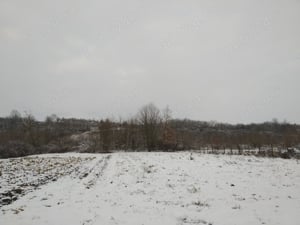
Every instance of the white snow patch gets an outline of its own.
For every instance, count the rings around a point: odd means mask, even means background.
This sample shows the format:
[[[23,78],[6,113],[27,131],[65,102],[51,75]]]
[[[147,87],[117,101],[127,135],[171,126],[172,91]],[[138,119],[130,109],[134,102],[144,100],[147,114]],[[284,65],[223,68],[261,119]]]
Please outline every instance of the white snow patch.
[[[210,155],[193,153],[192,161],[189,152],[171,153],[125,153],[103,154],[57,154],[37,157],[42,160],[44,168],[55,161],[59,163],[69,160],[77,162],[72,171],[67,172],[55,181],[48,182],[37,189],[31,190],[12,204],[4,206],[0,209],[0,225],[38,225],[45,224],[54,225],[67,224],[78,225],[101,224],[140,225],[207,224],[220,225],[249,224],[296,225],[300,224],[300,163],[296,160],[290,160],[266,158],[259,158],[247,156]],[[23,172],[26,168],[26,160],[20,160],[19,170],[12,166],[13,160],[0,160],[1,169],[6,168],[0,177],[1,189],[8,189],[14,186],[7,181],[3,182],[7,176],[18,177],[22,180],[15,179],[17,183],[34,179],[32,174]],[[57,168],[65,168],[63,165]]]

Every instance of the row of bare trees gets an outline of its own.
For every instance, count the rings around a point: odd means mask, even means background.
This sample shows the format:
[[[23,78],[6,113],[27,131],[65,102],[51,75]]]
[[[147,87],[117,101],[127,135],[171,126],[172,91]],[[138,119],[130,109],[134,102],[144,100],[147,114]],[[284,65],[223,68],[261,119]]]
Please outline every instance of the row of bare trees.
[[[198,149],[209,149],[214,150],[237,149],[242,152],[245,149],[257,148],[259,150],[267,147],[271,149],[280,148],[285,148],[285,149],[299,145],[300,141],[300,126],[276,121],[261,124],[237,125],[223,124],[212,122],[203,122],[197,121],[172,119],[172,111],[167,107],[161,110],[151,103],[142,107],[134,117],[124,121],[117,121],[106,119],[99,121],[76,119],[68,119],[60,118],[55,115],[48,116],[43,122],[36,120],[30,113],[23,116],[17,111],[13,111],[8,118],[0,118],[0,157],[11,157],[31,154],[53,152],[79,151],[94,152],[107,152],[115,150],[136,151],[155,151],[157,150],[168,151]]]
[[[98,139],[102,144],[102,149],[100,146],[99,151],[120,150],[146,150],[151,151],[160,150],[167,151],[197,149],[223,150],[227,149],[231,150],[235,149],[242,153],[243,150],[256,149],[260,151],[267,148],[272,150],[277,149],[287,149],[299,145],[300,141],[300,126],[286,123],[271,122],[271,123],[243,125],[235,125],[212,123],[213,124],[205,123],[199,124],[195,121],[176,120],[172,119],[171,110],[167,107],[161,111],[153,104],[151,103],[141,108],[135,117],[128,121],[115,123],[107,119],[100,122]]]
[[[91,136],[92,142],[91,140],[92,151],[97,151],[106,152],[112,150],[144,150],[153,151],[158,149],[167,150],[176,148],[175,137],[175,133],[169,125],[171,118],[171,110],[167,107],[162,112],[153,104],[151,103],[141,108],[135,117],[125,121],[116,123],[108,119],[102,120],[99,122],[96,130]]]
[[[17,110],[13,110],[7,118],[0,118],[0,158],[24,156],[24,155],[45,153],[73,151],[77,143],[76,143],[70,139],[70,135],[81,132],[88,131],[90,128],[91,121],[86,120],[70,119],[59,118],[54,114],[47,116],[44,122],[36,120],[32,114],[26,113],[22,116]]]

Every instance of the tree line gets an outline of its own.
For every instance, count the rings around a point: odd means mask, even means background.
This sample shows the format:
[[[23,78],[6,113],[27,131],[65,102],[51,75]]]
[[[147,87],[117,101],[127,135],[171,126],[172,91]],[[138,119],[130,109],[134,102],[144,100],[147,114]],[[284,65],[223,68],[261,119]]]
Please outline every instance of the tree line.
[[[53,114],[49,116],[43,121],[38,121],[30,114],[21,115],[18,111],[13,110],[9,116],[4,118],[0,118],[0,158],[23,156],[33,154],[74,151],[85,152],[108,152],[116,150],[133,151],[166,151],[197,150],[202,149],[220,152],[227,150],[236,150],[240,153],[248,149],[258,149],[262,154],[264,149],[270,149],[273,155],[276,150],[281,149],[287,149],[298,146],[300,142],[300,126],[296,124],[292,124],[285,122],[280,123],[276,120],[259,124],[239,124],[235,125],[213,122],[208,122],[196,121],[185,119],[173,119],[171,111],[168,107],[161,110],[151,103],[142,107],[135,116],[127,120],[118,120],[104,119],[99,121],[93,120],[60,118]]]

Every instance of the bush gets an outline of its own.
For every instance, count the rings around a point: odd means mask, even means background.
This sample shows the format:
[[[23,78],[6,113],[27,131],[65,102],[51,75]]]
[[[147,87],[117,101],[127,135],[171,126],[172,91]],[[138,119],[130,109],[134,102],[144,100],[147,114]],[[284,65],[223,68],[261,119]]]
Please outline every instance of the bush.
[[[23,142],[21,141],[11,141],[1,146],[0,147],[0,158],[5,158],[20,157],[28,155],[37,153],[35,148],[31,145]]]
[[[291,157],[290,153],[288,152],[284,152],[281,154],[281,158],[286,159],[290,159]]]

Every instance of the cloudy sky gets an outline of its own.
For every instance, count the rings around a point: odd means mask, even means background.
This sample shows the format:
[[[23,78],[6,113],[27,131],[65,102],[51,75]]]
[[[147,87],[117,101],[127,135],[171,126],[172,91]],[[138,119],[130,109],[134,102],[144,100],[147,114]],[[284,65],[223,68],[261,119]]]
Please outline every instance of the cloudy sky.
[[[7,116],[12,109],[31,112],[39,119],[44,119],[47,114],[55,113],[61,117],[100,118],[110,116],[127,118],[135,114],[142,105],[153,101],[160,109],[167,105],[172,109],[174,117],[237,123],[262,122],[275,118],[300,123],[300,0],[294,0],[156,0],[149,1],[141,0],[111,0],[107,1],[95,0],[26,0],[0,0],[0,116]]]

